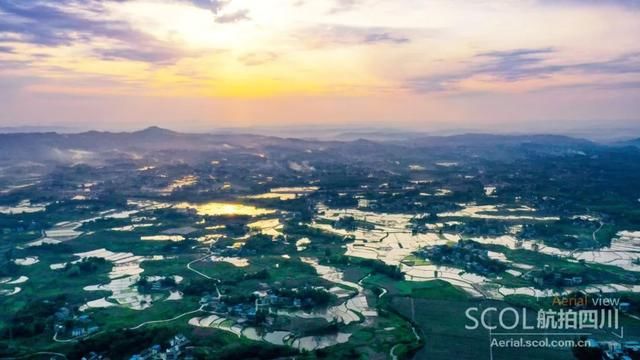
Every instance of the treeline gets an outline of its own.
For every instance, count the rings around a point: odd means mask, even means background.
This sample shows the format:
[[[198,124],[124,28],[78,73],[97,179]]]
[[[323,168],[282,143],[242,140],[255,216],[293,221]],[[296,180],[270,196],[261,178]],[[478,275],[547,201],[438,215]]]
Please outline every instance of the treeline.
[[[326,257],[321,260],[321,263],[326,264],[343,267],[346,267],[354,265],[358,265],[370,269],[372,274],[379,274],[387,276],[393,279],[400,280],[404,279],[404,274],[398,266],[390,265],[386,264],[380,260],[355,258],[344,255],[331,255],[331,252],[325,252]]]
[[[372,269],[372,273],[377,274],[381,274],[397,280],[404,280],[404,274],[398,266],[390,265],[386,264],[380,260],[368,259],[360,259],[360,264],[364,266]]]
[[[200,296],[206,293],[215,293],[216,285],[216,280],[204,279],[192,279],[187,282],[182,289],[182,290],[185,295],[196,296]]]
[[[75,277],[83,275],[95,273],[100,269],[105,267],[110,266],[106,260],[102,258],[93,257],[89,257],[75,263],[70,262],[65,265],[64,270],[67,275],[71,277]]]
[[[142,331],[126,330],[111,331],[77,342],[67,356],[71,359],[79,359],[92,352],[100,354],[107,354],[110,358],[117,359],[127,359],[132,355],[141,351],[155,344],[160,344],[164,346],[175,334],[173,330],[166,328],[149,328]]]
[[[295,290],[289,289],[279,289],[275,291],[276,295],[281,297],[292,298],[297,298],[303,300],[302,305],[310,308],[316,306],[324,307],[330,304],[334,296],[326,290],[322,289],[317,289],[310,287],[304,287],[304,288]]]
[[[16,312],[14,316],[9,318],[6,325],[3,329],[1,333],[3,339],[22,338],[27,338],[42,334],[46,329],[52,325],[51,318],[58,309],[66,303],[66,296],[62,295],[55,298],[51,298],[43,301],[33,301],[28,303]]]

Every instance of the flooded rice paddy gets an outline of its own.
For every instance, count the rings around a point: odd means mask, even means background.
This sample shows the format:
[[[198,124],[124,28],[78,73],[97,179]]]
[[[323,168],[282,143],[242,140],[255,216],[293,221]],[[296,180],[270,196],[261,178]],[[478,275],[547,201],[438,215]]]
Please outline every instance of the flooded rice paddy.
[[[260,208],[248,205],[237,203],[213,202],[200,204],[184,203],[177,204],[175,208],[184,209],[194,209],[198,215],[205,216],[226,216],[235,215],[258,216],[272,214],[276,212],[270,209]]]

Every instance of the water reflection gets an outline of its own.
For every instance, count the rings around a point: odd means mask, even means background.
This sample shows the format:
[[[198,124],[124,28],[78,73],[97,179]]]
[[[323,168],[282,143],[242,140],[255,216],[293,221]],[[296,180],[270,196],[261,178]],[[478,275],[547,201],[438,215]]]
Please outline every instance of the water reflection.
[[[205,216],[205,215],[212,216],[237,215],[260,216],[275,213],[275,211],[273,210],[235,203],[210,202],[202,204],[183,203],[177,204],[176,207],[180,209],[195,209],[198,215]]]

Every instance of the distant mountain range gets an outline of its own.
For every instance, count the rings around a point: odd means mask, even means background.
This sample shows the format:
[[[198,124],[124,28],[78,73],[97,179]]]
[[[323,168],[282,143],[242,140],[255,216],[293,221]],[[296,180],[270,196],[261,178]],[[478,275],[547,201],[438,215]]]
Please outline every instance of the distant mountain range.
[[[270,149],[294,152],[303,152],[312,149],[329,148],[344,154],[369,154],[378,151],[392,152],[421,151],[438,152],[442,150],[460,149],[469,153],[493,153],[497,156],[512,156],[521,151],[531,151],[555,154],[570,152],[578,153],[605,146],[587,140],[557,135],[513,135],[469,134],[446,136],[431,136],[419,133],[407,134],[398,132],[388,136],[382,133],[365,134],[359,133],[344,134],[342,141],[333,140],[326,141],[235,133],[201,134],[182,133],[157,127],[150,127],[143,130],[132,132],[111,132],[91,131],[73,134],[50,132],[0,134],[0,162],[31,161],[75,162],[96,159],[128,157],[134,158],[143,153],[167,151],[202,152],[213,151],[217,152],[233,149],[242,149],[253,153]],[[639,140],[616,145],[640,145]],[[356,135],[364,135],[360,139]]]
[[[73,128],[68,127],[52,126],[17,126],[13,127],[0,127],[0,134],[15,133],[39,133],[46,132],[69,133],[78,132],[78,130]]]
[[[640,138],[635,138],[637,139],[628,140],[628,141],[621,142],[618,144],[625,146],[633,146],[640,147]]]

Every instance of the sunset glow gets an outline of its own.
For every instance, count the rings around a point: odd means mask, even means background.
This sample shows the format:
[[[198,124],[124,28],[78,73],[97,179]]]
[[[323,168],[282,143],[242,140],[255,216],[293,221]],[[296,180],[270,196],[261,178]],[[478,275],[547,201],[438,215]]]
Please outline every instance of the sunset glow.
[[[636,120],[640,105],[640,24],[640,6],[634,1],[548,1],[544,0],[496,1],[266,0],[154,0],[28,1],[8,0],[0,2],[0,108],[0,126],[51,124],[68,126],[135,127],[156,124],[173,127],[206,129],[215,127],[298,124],[386,124],[390,121],[415,126],[444,123],[462,126],[526,123],[543,120]]]

